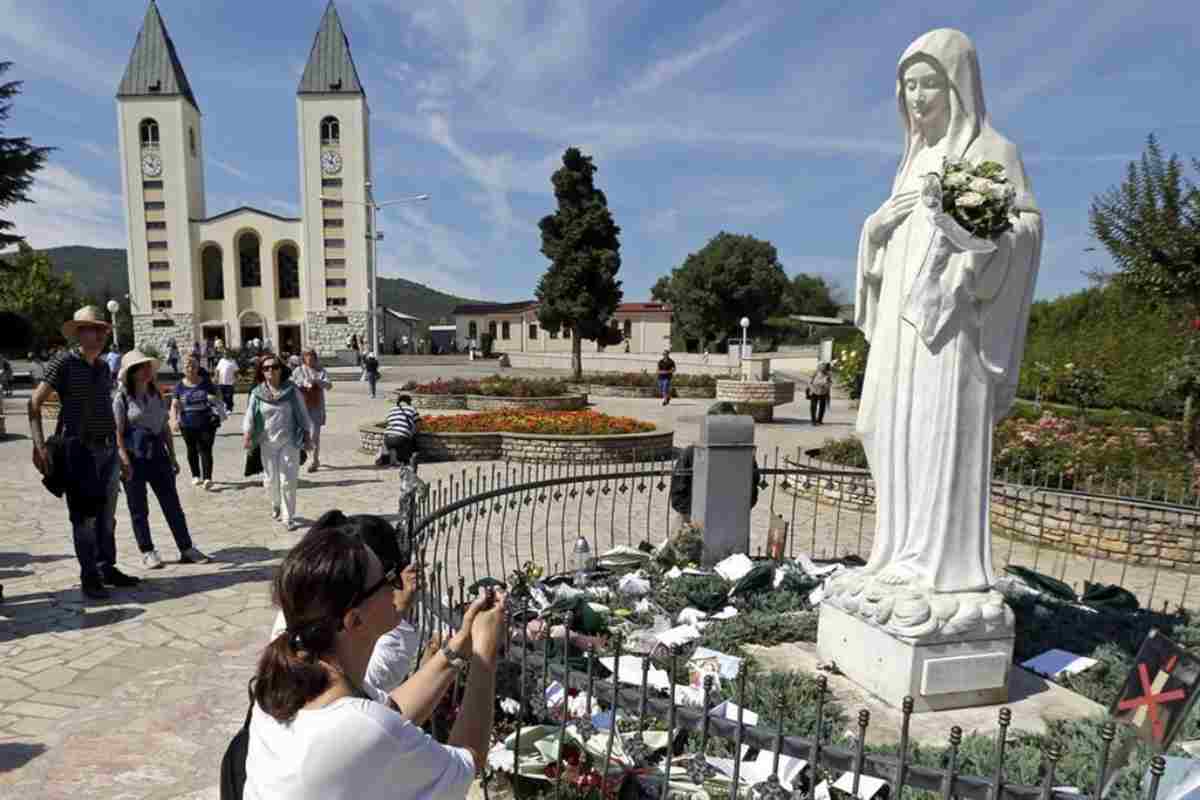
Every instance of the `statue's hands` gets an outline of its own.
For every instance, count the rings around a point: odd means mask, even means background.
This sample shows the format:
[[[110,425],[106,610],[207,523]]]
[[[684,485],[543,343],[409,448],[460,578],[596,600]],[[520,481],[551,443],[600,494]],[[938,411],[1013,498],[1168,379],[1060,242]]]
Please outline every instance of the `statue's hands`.
[[[868,234],[872,241],[879,245],[886,242],[896,227],[900,225],[912,211],[919,201],[919,193],[915,191],[909,191],[900,193],[890,198],[873,214],[868,219]]]

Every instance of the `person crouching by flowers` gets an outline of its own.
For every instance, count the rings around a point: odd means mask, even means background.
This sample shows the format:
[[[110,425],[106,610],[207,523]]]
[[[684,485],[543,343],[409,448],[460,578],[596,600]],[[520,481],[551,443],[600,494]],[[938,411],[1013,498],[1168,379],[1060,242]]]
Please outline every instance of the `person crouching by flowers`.
[[[255,378],[255,385],[251,392],[248,408],[243,421],[244,446],[247,451],[258,445],[266,478],[264,483],[272,508],[272,519],[281,520],[289,531],[298,529],[299,524],[295,518],[296,494],[302,450],[310,447],[312,424],[305,405],[295,384],[283,377],[284,362],[272,352],[259,357]]]
[[[505,595],[481,596],[466,610],[462,629],[415,674],[388,694],[363,680],[377,640],[398,623],[392,592],[397,576],[395,568],[388,570],[351,526],[315,527],[286,555],[273,581],[273,598],[283,612],[287,628],[269,644],[260,657],[253,682],[244,789],[245,800],[323,800],[330,797],[458,800],[464,798],[477,771],[484,767],[493,723],[497,653],[503,635]],[[446,688],[469,662],[461,710],[444,746],[413,724],[436,706]]]

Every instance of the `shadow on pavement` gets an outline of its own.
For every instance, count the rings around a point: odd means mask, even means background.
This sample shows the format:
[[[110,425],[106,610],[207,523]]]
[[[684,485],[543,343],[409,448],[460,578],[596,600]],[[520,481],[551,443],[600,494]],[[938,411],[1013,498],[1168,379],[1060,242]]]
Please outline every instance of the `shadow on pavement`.
[[[44,744],[19,742],[2,742],[0,746],[0,773],[14,770],[24,765],[46,752],[48,748]]]

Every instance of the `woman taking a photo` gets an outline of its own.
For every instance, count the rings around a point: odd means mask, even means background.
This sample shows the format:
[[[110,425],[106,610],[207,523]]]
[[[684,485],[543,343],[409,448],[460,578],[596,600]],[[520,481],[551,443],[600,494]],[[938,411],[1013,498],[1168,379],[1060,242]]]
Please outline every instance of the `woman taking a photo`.
[[[119,376],[120,388],[113,401],[116,436],[121,473],[131,518],[131,525],[146,568],[159,570],[164,564],[156,550],[150,533],[147,485],[153,490],[180,552],[180,563],[203,563],[210,559],[193,546],[184,512],[179,499],[175,480],[179,470],[168,420],[168,408],[154,381],[160,363],[134,349],[124,355]]]
[[[303,351],[303,363],[292,373],[292,379],[297,385],[302,393],[312,426],[312,459],[308,469],[310,473],[317,471],[320,465],[320,439],[321,429],[326,423],[326,408],[325,393],[333,388],[327,372],[320,364],[318,354],[314,348],[310,347]]]
[[[213,404],[218,402],[218,391],[208,378],[202,376],[197,356],[189,355],[185,360],[183,378],[175,387],[172,405],[172,415],[181,432],[185,442],[189,467],[193,478],[193,485],[211,489],[213,485],[213,449],[216,432],[220,424],[220,419],[214,411]]]
[[[399,687],[386,695],[363,681],[376,640],[398,623],[391,590],[398,577],[394,568],[385,572],[379,559],[352,529],[342,526],[313,528],[286,556],[273,581],[273,597],[284,613],[287,627],[260,656],[252,690],[254,705],[250,724],[244,796],[247,800],[324,800],[328,798],[462,800],[477,771],[485,765],[493,719],[497,652],[503,631],[505,598],[498,594],[493,602],[481,596],[466,612],[462,630]],[[445,746],[438,743],[412,723],[430,712],[456,674],[470,663],[460,712]]]
[[[311,436],[311,421],[296,385],[283,377],[284,364],[278,356],[268,352],[259,358],[255,376],[255,385],[250,394],[249,405],[243,421],[244,446],[247,451],[258,445],[266,478],[265,485],[272,508],[272,518],[283,522],[290,532],[300,527],[295,518],[296,493],[302,450],[309,447]]]

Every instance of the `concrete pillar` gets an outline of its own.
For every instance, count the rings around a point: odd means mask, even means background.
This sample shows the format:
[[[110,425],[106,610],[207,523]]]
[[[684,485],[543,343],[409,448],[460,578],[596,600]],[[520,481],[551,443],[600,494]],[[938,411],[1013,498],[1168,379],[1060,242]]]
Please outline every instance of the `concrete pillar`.
[[[709,567],[735,552],[749,553],[749,547],[752,477],[755,453],[754,440],[754,420],[748,416],[717,415],[701,417],[700,440],[695,450],[693,470],[692,520],[703,527],[703,564]]]

